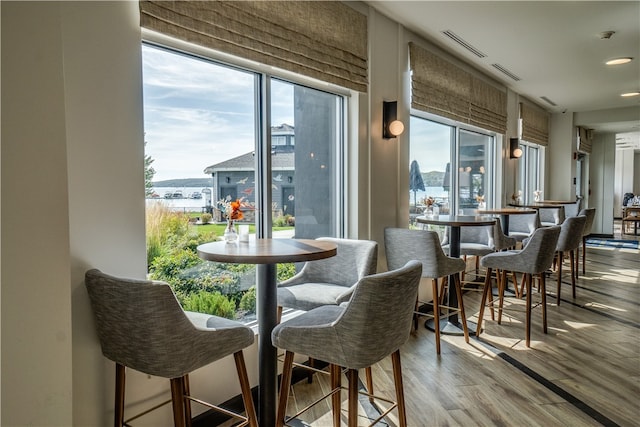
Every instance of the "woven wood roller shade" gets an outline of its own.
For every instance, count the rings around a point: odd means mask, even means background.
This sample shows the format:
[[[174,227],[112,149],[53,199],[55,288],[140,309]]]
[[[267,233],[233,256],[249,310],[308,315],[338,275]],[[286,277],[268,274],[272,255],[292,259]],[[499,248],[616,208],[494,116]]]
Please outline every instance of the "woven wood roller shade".
[[[340,2],[319,1],[140,1],[141,26],[185,41],[279,68],[362,92],[366,92],[368,80],[367,67],[367,17]]]
[[[548,146],[549,122],[549,116],[547,112],[538,108],[525,103],[520,103],[520,118],[522,122],[522,134],[521,138],[526,141],[545,146]]]
[[[431,113],[500,133],[506,133],[507,112],[506,103],[506,89],[493,86],[440,57],[409,42],[412,79],[412,108]]]
[[[592,133],[594,132],[582,127],[578,127],[578,141],[577,148],[580,153],[590,154],[592,150]]]

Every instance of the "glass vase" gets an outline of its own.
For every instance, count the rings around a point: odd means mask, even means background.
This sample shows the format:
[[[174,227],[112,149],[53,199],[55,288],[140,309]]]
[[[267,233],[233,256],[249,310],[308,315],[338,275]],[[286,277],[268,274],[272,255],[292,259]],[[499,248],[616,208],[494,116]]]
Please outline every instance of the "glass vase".
[[[233,221],[228,221],[224,233],[224,240],[228,243],[234,243],[238,240],[238,235],[234,224]]]

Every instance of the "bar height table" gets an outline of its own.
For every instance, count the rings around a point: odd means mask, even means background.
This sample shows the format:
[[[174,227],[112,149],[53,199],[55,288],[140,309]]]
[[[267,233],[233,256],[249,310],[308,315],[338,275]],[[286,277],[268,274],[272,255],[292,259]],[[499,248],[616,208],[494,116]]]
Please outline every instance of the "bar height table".
[[[475,226],[492,225],[496,223],[496,218],[490,216],[472,215],[427,215],[415,217],[418,223],[445,226],[450,226],[450,231],[449,256],[456,258],[460,257],[460,228],[466,226]],[[446,318],[441,318],[439,327],[442,334],[457,335],[462,333],[459,325],[457,312]],[[447,305],[454,307],[458,307],[457,297],[455,292],[448,292],[448,301]],[[454,277],[453,275],[449,277],[449,284],[454,284]],[[431,329],[429,325],[430,319],[424,324],[427,328]]]
[[[259,386],[257,409],[260,427],[271,427],[276,425],[277,385],[277,351],[271,341],[271,333],[277,322],[277,294],[276,263],[302,262],[327,258],[337,255],[337,246],[330,242],[306,239],[252,239],[247,243],[240,243],[214,242],[202,244],[197,247],[198,255],[203,259],[210,261],[245,264],[256,264],[257,276],[257,309],[259,337],[258,336]]]

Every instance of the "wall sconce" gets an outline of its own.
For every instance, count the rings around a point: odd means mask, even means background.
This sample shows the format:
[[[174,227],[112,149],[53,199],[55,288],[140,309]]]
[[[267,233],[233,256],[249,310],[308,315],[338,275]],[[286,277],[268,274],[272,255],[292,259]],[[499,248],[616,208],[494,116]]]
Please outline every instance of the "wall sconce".
[[[293,178],[292,176],[288,176],[287,181],[288,179],[288,183],[292,183],[293,179]]]
[[[516,159],[521,157],[523,153],[522,149],[519,146],[519,139],[517,138],[510,138],[510,147],[509,151],[511,160],[512,159]]]
[[[404,125],[401,121],[397,119],[397,101],[383,101],[383,119],[382,117],[383,128],[382,135],[384,139],[391,139],[396,137],[400,135],[404,130]]]
[[[231,178],[230,177],[226,177],[225,179],[226,183],[230,183]]]

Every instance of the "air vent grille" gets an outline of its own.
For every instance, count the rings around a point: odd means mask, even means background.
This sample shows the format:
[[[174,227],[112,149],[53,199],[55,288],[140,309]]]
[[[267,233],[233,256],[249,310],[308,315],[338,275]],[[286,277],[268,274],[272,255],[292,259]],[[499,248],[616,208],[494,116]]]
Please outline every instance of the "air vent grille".
[[[519,81],[522,79],[521,78],[510,71],[500,64],[495,63],[491,65],[501,72],[515,81]]]
[[[545,96],[543,96],[540,98],[549,104],[553,106],[557,106],[557,104]]]
[[[480,58],[485,58],[487,55],[482,52],[461,38],[456,34],[450,30],[445,30],[441,33],[459,45],[475,55]]]

